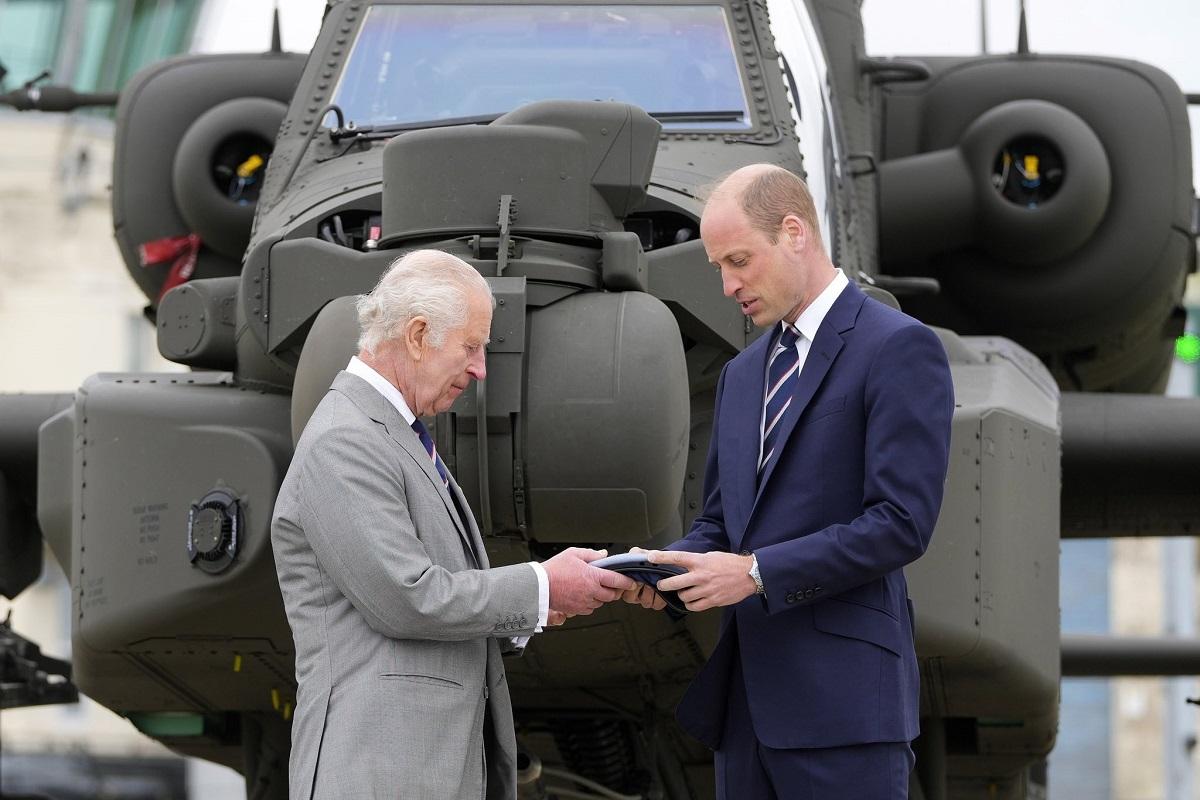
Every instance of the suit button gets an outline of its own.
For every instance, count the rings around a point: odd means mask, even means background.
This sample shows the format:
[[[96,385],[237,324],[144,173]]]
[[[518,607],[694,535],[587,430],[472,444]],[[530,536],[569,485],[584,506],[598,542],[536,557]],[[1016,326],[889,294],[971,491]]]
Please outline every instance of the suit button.
[[[814,594],[814,589],[810,589],[805,592],[805,597],[806,599],[810,599],[812,598]]]
[[[794,603],[796,598],[795,593],[789,592],[785,598],[786,603],[790,604]]]

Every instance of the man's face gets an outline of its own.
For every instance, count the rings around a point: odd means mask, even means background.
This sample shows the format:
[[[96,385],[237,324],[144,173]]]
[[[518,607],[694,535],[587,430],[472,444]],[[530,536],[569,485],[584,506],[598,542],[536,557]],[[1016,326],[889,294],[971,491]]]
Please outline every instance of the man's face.
[[[701,223],[701,236],[709,261],[720,270],[725,295],[736,300],[745,314],[758,326],[770,326],[785,318],[790,322],[794,321],[803,307],[805,299],[806,271],[794,237],[789,234],[786,221],[775,243],[761,231],[751,225],[735,197],[723,195],[712,199],[705,209]]]
[[[418,416],[426,416],[446,411],[470,384],[471,380],[482,380],[486,377],[485,348],[488,341],[492,317],[491,298],[481,292],[473,292],[469,298],[467,319],[464,325],[448,332],[441,347],[436,349],[430,346],[427,340],[423,343],[421,359],[415,371],[413,385],[413,412]]]

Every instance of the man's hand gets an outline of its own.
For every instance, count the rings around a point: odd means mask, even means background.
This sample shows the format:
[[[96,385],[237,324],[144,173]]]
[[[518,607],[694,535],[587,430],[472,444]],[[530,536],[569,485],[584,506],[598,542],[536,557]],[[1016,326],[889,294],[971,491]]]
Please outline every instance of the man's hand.
[[[693,553],[682,551],[650,551],[646,557],[652,563],[677,565],[686,568],[689,572],[660,580],[657,588],[663,591],[676,591],[689,611],[701,611],[709,608],[733,605],[756,593],[757,587],[750,575],[751,557],[722,552]]]
[[[652,586],[639,582],[632,588],[624,591],[621,596],[625,603],[639,604],[645,608],[656,610],[661,610],[665,608],[665,601]],[[649,552],[639,547],[631,547],[629,553],[644,553]]]
[[[636,588],[624,591],[621,596],[626,603],[637,604],[652,610],[661,610],[665,608],[666,604],[664,600],[654,587],[647,584],[638,583]]]
[[[589,562],[605,557],[606,551],[572,547],[542,563],[549,579],[549,597],[550,619],[557,619],[555,612],[561,613],[566,617],[589,614],[600,606],[621,596],[624,591],[637,587],[632,579],[612,571],[590,566]]]

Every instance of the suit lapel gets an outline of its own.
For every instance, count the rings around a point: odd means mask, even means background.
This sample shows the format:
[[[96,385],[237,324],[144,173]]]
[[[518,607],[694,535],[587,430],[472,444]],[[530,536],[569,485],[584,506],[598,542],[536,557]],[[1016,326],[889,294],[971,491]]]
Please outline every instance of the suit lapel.
[[[474,546],[447,488],[443,483],[434,463],[418,437],[396,408],[367,382],[356,376],[343,372],[337,376],[331,388],[337,389],[347,396],[368,416],[383,427],[388,434],[418,465],[442,500],[461,540],[469,553],[478,553],[482,551]],[[463,505],[464,513],[469,513],[469,509],[464,500]],[[457,489],[451,476],[451,485]]]
[[[462,506],[463,514],[459,513],[450,494],[450,488],[443,483],[430,456],[412,428],[405,422],[398,412],[387,403],[394,413],[392,424],[384,424],[390,436],[406,450],[420,466],[422,470],[443,502],[449,515],[468,554],[474,554],[480,551],[473,545],[464,524],[463,515],[470,513],[464,499]],[[457,487],[451,476],[451,485],[457,492]]]
[[[463,509],[464,522],[468,527],[467,537],[471,545],[471,552],[475,559],[477,568],[487,569],[490,565],[487,556],[481,533],[470,509],[464,494],[453,476],[450,476],[450,488],[457,500],[459,507]]]
[[[755,502],[757,469],[761,431],[762,401],[765,389],[766,360],[773,336],[763,335],[748,349],[746,358],[732,364],[737,369],[726,377],[732,386],[746,387],[727,394],[731,398],[743,398],[744,406],[733,410],[733,414],[723,415],[722,424],[727,420],[732,423],[728,428],[722,426],[720,447],[732,445],[734,452],[734,470],[732,478],[735,483],[738,506],[747,518]]]
[[[781,427],[777,443],[777,448],[784,449],[799,419],[824,380],[844,344],[843,334],[852,329],[865,296],[854,284],[849,284],[838,297],[821,323],[812,342],[796,384],[793,399],[780,423]],[[757,485],[755,504],[770,480],[780,459],[777,455],[767,466]]]

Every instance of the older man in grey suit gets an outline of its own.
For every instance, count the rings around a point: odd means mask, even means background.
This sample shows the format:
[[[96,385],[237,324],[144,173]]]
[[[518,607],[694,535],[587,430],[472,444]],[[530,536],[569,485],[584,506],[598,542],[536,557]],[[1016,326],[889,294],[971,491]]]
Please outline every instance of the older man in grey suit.
[[[296,647],[297,707],[293,723],[290,798],[515,798],[515,734],[501,654],[547,625],[590,611],[634,585],[625,577],[588,565],[604,552],[572,548],[547,561],[490,568],[480,534],[460,489],[445,469],[420,418],[446,410],[473,380],[483,380],[493,301],[486,281],[464,261],[438,251],[416,251],[395,262],[372,293],[359,300],[360,352],[336,378],[304,430],[278,498],[271,532],[277,571]]]

